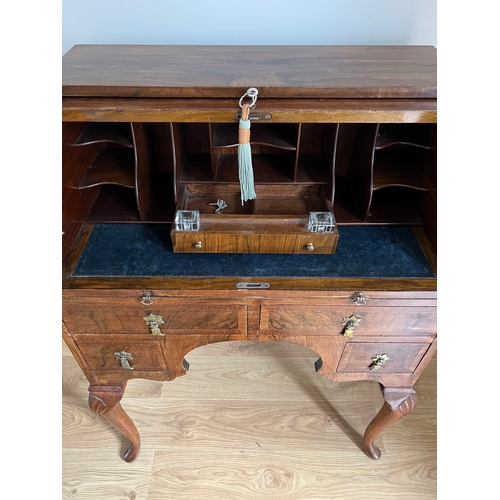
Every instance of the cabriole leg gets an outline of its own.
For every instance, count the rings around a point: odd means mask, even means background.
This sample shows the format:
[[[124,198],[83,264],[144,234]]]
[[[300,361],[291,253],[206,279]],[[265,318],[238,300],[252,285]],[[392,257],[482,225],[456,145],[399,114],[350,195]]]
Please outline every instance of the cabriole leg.
[[[140,449],[140,437],[136,427],[133,422],[123,409],[120,403],[125,389],[125,384],[118,386],[89,386],[89,406],[92,411],[106,420],[126,437],[130,442],[130,446],[125,453],[123,458],[126,462],[130,462],[134,460],[138,454]]]
[[[381,455],[380,449],[374,443],[375,440],[382,431],[412,411],[416,404],[416,394],[413,388],[383,388],[382,392],[384,399],[384,404],[376,416],[367,427],[364,436],[364,448],[367,455],[373,459],[379,459]]]

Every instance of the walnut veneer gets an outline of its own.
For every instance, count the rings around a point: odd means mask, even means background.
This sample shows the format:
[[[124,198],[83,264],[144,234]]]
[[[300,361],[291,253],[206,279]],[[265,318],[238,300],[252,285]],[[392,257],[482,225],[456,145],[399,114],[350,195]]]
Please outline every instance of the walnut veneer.
[[[89,409],[107,420],[131,441],[123,459],[132,462],[140,450],[138,430],[120,405],[128,379],[141,378],[169,381],[189,371],[185,357],[192,349],[215,342],[255,340],[288,342],[310,348],[317,353],[316,371],[334,382],[368,380],[380,383],[385,403],[365,431],[364,446],[369,458],[381,457],[374,440],[384,429],[412,411],[416,403],[415,383],[436,350],[436,51],[433,47],[235,46],[75,46],[63,58],[63,337],[89,381]],[[402,245],[401,273],[386,274],[383,257],[366,273],[344,271],[336,276],[326,275],[321,267],[306,277],[280,268],[280,274],[239,273],[212,275],[209,265],[203,275],[178,272],[154,274],[148,266],[148,245],[141,254],[145,271],[124,270],[119,276],[107,271],[106,262],[119,260],[141,240],[108,241],[98,272],[78,273],[78,263],[86,258],[95,224],[160,224],[166,255],[188,253],[194,260],[208,254],[271,254],[280,267],[280,254],[340,259],[343,227],[411,227],[417,247],[431,271],[420,276],[404,269],[406,247]],[[257,198],[241,205],[236,161],[239,100],[250,86],[260,90],[251,125],[251,143]],[[310,211],[330,211],[337,219],[334,233],[309,233],[306,222]],[[200,210],[202,227],[195,233],[170,228],[177,210]],[[215,215],[213,204],[220,197],[229,202],[226,211]],[[346,251],[354,270],[357,256]],[[388,239],[381,245],[390,248],[397,243]]]

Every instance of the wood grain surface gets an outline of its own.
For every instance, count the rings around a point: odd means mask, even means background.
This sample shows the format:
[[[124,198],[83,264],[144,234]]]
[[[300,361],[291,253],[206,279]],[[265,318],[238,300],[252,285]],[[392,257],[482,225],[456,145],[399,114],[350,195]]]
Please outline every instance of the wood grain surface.
[[[188,375],[166,383],[138,379],[129,381],[122,405],[134,421],[141,435],[141,453],[133,463],[125,463],[120,456],[127,444],[122,436],[106,422],[92,413],[87,406],[88,383],[68,349],[63,344],[63,464],[62,485],[63,499],[196,500],[272,499],[277,500],[367,499],[376,496],[392,499],[436,499],[436,356],[430,363],[415,386],[419,400],[414,411],[385,431],[376,442],[382,451],[382,459],[375,463],[362,452],[362,434],[384,402],[377,384],[373,382],[333,383],[315,374],[313,365],[318,355],[305,348],[284,343],[246,342],[220,343],[196,349],[186,357],[191,367]]]
[[[258,87],[259,97],[372,98],[436,98],[436,48],[429,46],[320,46],[254,46],[147,45],[77,45],[63,56],[63,96],[162,97],[225,97],[240,98],[249,87]]]

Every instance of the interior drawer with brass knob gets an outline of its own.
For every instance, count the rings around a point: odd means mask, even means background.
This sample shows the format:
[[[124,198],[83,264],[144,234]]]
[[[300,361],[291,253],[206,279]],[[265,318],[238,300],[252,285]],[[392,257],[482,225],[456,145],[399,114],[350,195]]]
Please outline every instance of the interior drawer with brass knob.
[[[77,339],[93,334],[132,334],[148,336],[152,338],[164,337],[170,334],[221,334],[227,336],[229,340],[237,340],[246,338],[247,330],[247,305],[240,301],[213,300],[190,298],[167,298],[148,295],[144,298],[124,297],[120,298],[100,297],[79,297],[74,299],[67,297],[63,300],[63,320],[70,333]]]
[[[290,233],[263,233],[253,232],[246,234],[207,232],[200,231],[194,234],[190,233],[171,232],[174,252],[211,253],[248,253],[319,254],[330,254],[335,251],[338,234],[330,234],[314,235]]]
[[[342,354],[337,371],[341,372],[376,373],[413,373],[430,346],[430,344],[422,343],[394,343],[374,342],[372,343],[347,343]]]
[[[174,252],[211,253],[263,253],[286,254],[330,254],[335,253],[339,235],[336,225],[331,232],[308,232],[308,217],[296,218],[252,215],[242,216],[221,215],[219,216],[201,216],[200,229],[196,231],[180,231],[173,228],[170,233]]]
[[[327,200],[327,190],[317,185],[307,185],[289,183],[283,184],[266,183],[256,185],[256,198],[242,204],[239,185],[234,184],[224,185],[223,189],[218,185],[192,183],[188,182],[181,186],[174,224],[171,231],[171,239],[174,252],[213,253],[331,254],[335,252],[338,239],[338,230],[331,207]]]

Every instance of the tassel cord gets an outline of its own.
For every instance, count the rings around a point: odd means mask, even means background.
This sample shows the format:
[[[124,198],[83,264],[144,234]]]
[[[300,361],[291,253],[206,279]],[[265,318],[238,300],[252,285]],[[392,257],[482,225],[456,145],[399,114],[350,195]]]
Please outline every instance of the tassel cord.
[[[238,166],[241,194],[242,206],[245,201],[257,198],[254,187],[254,179],[251,154],[250,133],[250,121],[249,119],[250,107],[247,103],[242,106],[242,115],[239,123],[238,142]]]

